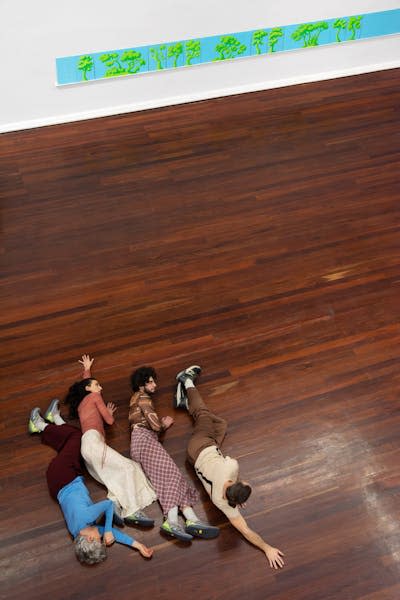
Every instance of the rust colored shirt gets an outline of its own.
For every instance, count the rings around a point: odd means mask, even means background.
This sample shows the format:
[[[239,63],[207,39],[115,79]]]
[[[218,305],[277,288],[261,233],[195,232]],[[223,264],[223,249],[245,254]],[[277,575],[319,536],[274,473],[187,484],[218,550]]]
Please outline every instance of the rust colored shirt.
[[[150,397],[145,393],[139,391],[134,393],[130,400],[129,415],[129,421],[132,427],[132,428],[137,426],[146,428],[154,431],[158,433],[165,429],[160,420],[155,410]]]
[[[111,426],[114,422],[114,418],[107,409],[102,396],[100,392],[91,392],[81,402],[78,407],[78,413],[82,430],[82,434],[89,430],[93,429],[99,432],[105,437],[104,425],[104,421]],[[83,374],[83,379],[91,377],[90,370],[86,370]]]

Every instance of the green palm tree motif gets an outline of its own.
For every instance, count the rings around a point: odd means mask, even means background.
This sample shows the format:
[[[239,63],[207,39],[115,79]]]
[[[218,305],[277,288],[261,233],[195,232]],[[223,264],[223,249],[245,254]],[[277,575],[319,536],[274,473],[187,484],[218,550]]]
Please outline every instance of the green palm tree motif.
[[[323,30],[327,30],[329,26],[327,22],[319,22],[317,23],[313,23],[303,24],[298,27],[293,33],[291,37],[294,41],[298,41],[303,40],[303,48],[307,47],[316,46],[318,45],[318,40],[319,36]]]
[[[162,45],[157,48],[150,48],[150,52],[151,58],[155,61],[157,70],[161,70],[164,69],[166,58],[166,49],[167,49],[166,45]]]
[[[119,60],[119,55],[116,51],[112,53],[107,53],[100,56],[100,59],[108,68],[103,77],[111,77],[119,75],[126,74],[127,70],[122,66]]]
[[[269,41],[268,45],[269,49],[269,52],[275,52],[275,46],[279,40],[284,35],[283,32],[282,28],[277,27],[272,29],[269,35]]]
[[[195,58],[199,58],[201,54],[201,44],[199,40],[190,40],[185,43],[186,58],[186,65],[191,65],[191,61]]]
[[[340,31],[342,30],[346,30],[347,26],[347,20],[344,18],[339,18],[334,22],[333,27],[333,28],[337,29],[336,36],[336,41],[340,43],[342,40],[340,37]]]
[[[247,47],[243,44],[241,44],[239,40],[233,36],[222,36],[220,42],[215,49],[219,56],[213,59],[215,61],[231,59],[235,58],[241,55],[246,51]]]
[[[81,56],[78,63],[77,68],[82,71],[82,77],[83,81],[88,81],[87,74],[89,72],[93,70],[94,66],[94,62],[92,56],[88,55],[83,55],[85,56]]]
[[[126,72],[132,74],[137,73],[147,62],[142,58],[142,54],[138,51],[131,49],[133,50],[127,50],[122,53],[120,60],[123,62],[128,62]]]
[[[180,42],[177,43],[168,47],[168,49],[167,54],[168,58],[174,57],[173,66],[174,69],[178,66],[177,62],[179,58],[183,53],[183,44]]]
[[[122,67],[115,66],[113,67],[108,68],[104,75],[104,77],[108,78],[113,77],[124,75],[129,75],[128,70]]]
[[[266,43],[265,39],[268,35],[267,31],[263,30],[258,30],[253,33],[252,40],[252,44],[256,49],[256,54],[259,55],[261,54],[261,47]]]
[[[356,30],[360,29],[361,28],[361,24],[362,16],[355,16],[349,18],[348,26],[348,30],[353,33],[351,33],[350,40],[354,40],[356,37]]]

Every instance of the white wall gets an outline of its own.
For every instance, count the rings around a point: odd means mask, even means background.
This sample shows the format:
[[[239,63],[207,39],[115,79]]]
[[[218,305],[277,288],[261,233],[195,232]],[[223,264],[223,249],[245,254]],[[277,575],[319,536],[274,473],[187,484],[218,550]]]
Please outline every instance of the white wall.
[[[54,0],[0,0],[0,21],[2,25],[0,48],[2,63],[0,105],[0,132],[9,131],[100,116],[272,87],[400,66],[400,35],[391,36],[300,51],[282,53],[267,57],[257,57],[134,76],[58,88],[55,84],[55,58],[65,56],[253,29],[399,8],[399,2],[392,0],[281,0],[277,2],[262,0],[200,0],[154,0],[145,2],[126,0],[111,3],[107,0],[69,0],[65,3]]]

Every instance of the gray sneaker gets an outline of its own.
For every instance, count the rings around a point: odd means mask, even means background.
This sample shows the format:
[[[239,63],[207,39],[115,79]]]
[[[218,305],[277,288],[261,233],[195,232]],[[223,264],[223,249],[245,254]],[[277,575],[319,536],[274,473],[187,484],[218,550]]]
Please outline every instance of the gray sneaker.
[[[205,539],[213,539],[219,535],[219,528],[204,523],[200,521],[193,521],[187,520],[186,523],[185,531],[193,536]]]
[[[171,524],[166,519],[160,528],[160,532],[161,531],[181,541],[189,542],[192,541],[193,537],[191,534],[185,532],[185,530],[178,524]]]
[[[58,414],[59,416],[59,400],[54,398],[51,402],[44,415],[44,419],[50,423],[54,423],[54,414]]]
[[[202,368],[198,365],[193,365],[181,371],[176,375],[176,380],[182,382],[180,383],[184,383],[187,378],[191,379],[194,383],[194,381],[201,372]]]
[[[31,434],[36,433],[40,433],[45,429],[46,424],[41,415],[40,414],[40,407],[36,407],[31,411],[28,426],[28,430]]]
[[[179,380],[174,398],[173,406],[177,409],[179,408],[188,410],[188,399],[187,397],[185,387]]]
[[[154,520],[149,517],[143,512],[139,510],[135,512],[135,513],[124,518],[124,522],[129,525],[138,525],[146,527],[150,527],[154,525]]]

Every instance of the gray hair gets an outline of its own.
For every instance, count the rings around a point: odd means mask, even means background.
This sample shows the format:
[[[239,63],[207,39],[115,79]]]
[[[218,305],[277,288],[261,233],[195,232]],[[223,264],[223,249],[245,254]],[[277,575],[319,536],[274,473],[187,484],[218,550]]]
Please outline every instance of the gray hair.
[[[102,562],[106,559],[107,555],[105,545],[100,542],[96,540],[88,541],[86,537],[80,534],[74,539],[75,549],[75,553],[77,558],[79,562],[91,565]]]

